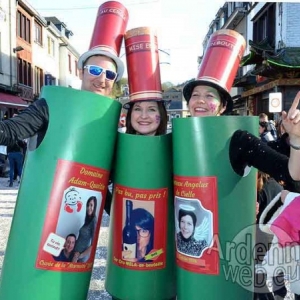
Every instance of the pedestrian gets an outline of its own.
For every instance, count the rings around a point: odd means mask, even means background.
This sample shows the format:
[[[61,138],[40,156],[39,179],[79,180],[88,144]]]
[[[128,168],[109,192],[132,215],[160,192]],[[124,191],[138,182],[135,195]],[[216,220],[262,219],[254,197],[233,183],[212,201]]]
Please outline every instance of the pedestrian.
[[[281,273],[276,276],[272,276],[272,287],[273,295],[269,290],[266,283],[266,274],[262,273],[255,273],[255,291],[254,300],[260,300],[271,299],[269,300],[277,299],[284,299],[287,293],[287,290],[285,286],[284,273]],[[257,178],[257,202],[259,206],[256,223],[259,224],[259,220],[264,210],[274,197],[283,190],[282,186],[267,174],[262,172],[258,171]],[[273,239],[273,235],[267,234],[259,229],[258,225],[256,228],[256,237],[255,256],[255,260],[256,264],[261,264],[265,254],[269,249]]]
[[[14,178],[18,176],[19,178],[18,184],[19,183],[20,183],[22,171],[23,161],[23,149],[24,145],[23,141],[17,141],[13,144],[9,144],[7,147],[7,152],[9,163],[9,169],[10,167],[9,174],[9,187],[13,187]],[[15,175],[15,169],[17,173]]]
[[[277,140],[278,135],[277,132],[276,127],[273,121],[274,120],[269,120],[268,115],[265,113],[260,113],[259,116],[259,122],[266,122],[267,124],[267,129],[271,134],[273,136],[274,140]]]
[[[269,127],[267,122],[265,122],[261,121],[260,123],[259,121],[259,134],[262,141],[268,143],[266,142],[274,141],[274,138],[269,130]]]

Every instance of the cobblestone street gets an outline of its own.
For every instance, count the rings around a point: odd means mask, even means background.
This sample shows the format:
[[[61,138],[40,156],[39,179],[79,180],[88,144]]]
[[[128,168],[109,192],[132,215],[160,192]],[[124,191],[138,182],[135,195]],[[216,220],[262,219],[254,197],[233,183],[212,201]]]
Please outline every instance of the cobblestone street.
[[[108,232],[109,220],[109,216],[104,212],[98,242],[95,261],[88,295],[87,300],[110,300],[111,296],[105,291],[104,286],[105,270],[107,251]],[[18,191],[18,185],[16,181],[12,188],[7,187],[8,185],[8,178],[0,177],[0,224],[1,222],[0,231],[0,274],[2,269],[2,265],[5,253],[6,245],[13,215],[15,206],[16,199]]]

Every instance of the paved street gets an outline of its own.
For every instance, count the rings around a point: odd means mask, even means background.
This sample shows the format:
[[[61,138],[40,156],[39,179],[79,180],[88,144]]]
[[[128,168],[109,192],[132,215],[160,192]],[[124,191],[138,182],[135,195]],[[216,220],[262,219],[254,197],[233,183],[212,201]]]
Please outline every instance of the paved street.
[[[96,254],[96,257],[92,274],[92,280],[91,280],[89,292],[87,300],[110,300],[111,298],[108,293],[104,289],[105,267],[106,263],[108,234],[109,218],[106,212],[103,216],[102,221]],[[0,247],[0,273],[1,273],[7,240],[15,206],[16,197],[18,192],[18,186],[15,182],[13,188],[8,188],[8,178],[4,178],[0,177]]]

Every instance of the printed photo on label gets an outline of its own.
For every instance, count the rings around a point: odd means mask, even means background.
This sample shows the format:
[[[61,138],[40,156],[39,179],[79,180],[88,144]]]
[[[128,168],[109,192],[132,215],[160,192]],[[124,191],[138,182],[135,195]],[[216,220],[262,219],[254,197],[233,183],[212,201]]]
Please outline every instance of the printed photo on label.
[[[113,254],[113,263],[123,268],[138,270],[152,270],[164,268],[166,261],[166,251],[167,217],[166,219],[167,210],[168,188],[152,189],[138,189],[126,187],[115,184],[114,189],[114,211],[117,213],[114,219]]]
[[[215,240],[215,237],[218,237],[218,209],[217,186],[217,178],[214,176],[180,176],[174,175],[174,204],[175,224],[176,260],[177,266],[191,272],[202,274],[218,275],[220,270],[220,261],[218,249],[218,245]]]
[[[69,161],[59,160],[56,171],[48,206],[36,263],[36,268],[61,271],[76,272],[85,272],[92,269],[100,226],[107,186],[109,172],[101,169]]]
[[[196,199],[188,199],[179,197],[175,197],[175,214],[176,236],[176,243],[177,251],[183,254],[194,257],[201,257],[205,249],[206,249],[212,245],[213,235],[213,231],[212,212],[204,208],[203,207],[200,200]]]
[[[152,262],[151,255],[151,251],[153,250],[154,232],[154,201],[137,201],[126,199],[124,198],[126,216],[124,216],[123,221],[124,226],[122,234],[123,236],[123,244],[122,257],[124,260],[136,262]]]
[[[89,259],[91,246],[93,242],[96,229],[97,221],[99,217],[99,211],[101,206],[102,196],[99,192],[71,187],[65,190],[55,234],[66,238],[64,249],[58,257],[52,257],[57,261],[85,262]]]

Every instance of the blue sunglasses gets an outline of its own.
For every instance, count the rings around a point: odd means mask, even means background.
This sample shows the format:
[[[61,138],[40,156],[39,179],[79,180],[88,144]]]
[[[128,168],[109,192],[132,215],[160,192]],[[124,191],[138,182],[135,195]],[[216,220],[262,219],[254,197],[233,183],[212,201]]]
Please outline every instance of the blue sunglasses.
[[[87,69],[89,74],[93,76],[99,76],[104,72],[107,80],[111,80],[112,81],[116,79],[117,75],[117,73],[113,71],[109,70],[106,69],[99,66],[93,65],[87,65],[83,67],[85,68],[83,69]]]

